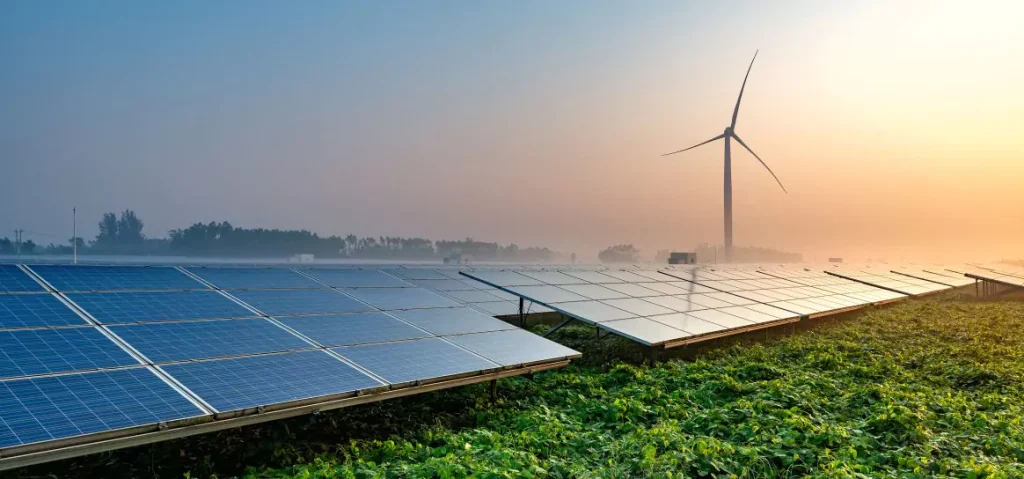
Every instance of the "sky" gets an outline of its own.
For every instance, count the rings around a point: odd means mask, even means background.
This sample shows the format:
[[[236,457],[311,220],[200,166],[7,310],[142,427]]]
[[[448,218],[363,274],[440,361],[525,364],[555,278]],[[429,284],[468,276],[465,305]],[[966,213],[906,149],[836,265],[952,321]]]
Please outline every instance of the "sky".
[[[650,257],[658,249],[691,250],[696,243],[722,243],[722,143],[713,143],[676,156],[659,156],[713,137],[727,127],[746,67],[758,49],[735,131],[777,174],[790,193],[785,194],[752,156],[733,147],[735,243],[802,252],[809,261],[832,256],[902,260],[990,260],[1024,255],[1024,2],[817,2],[542,1],[498,2],[183,1],[179,2],[11,0],[0,7],[0,237],[20,228],[39,243],[62,242],[71,236],[71,209],[77,207],[79,234],[90,239],[103,212],[134,209],[152,238],[199,221],[229,221],[237,226],[306,229],[321,233],[462,238],[547,246],[588,258],[607,245],[632,242]]]

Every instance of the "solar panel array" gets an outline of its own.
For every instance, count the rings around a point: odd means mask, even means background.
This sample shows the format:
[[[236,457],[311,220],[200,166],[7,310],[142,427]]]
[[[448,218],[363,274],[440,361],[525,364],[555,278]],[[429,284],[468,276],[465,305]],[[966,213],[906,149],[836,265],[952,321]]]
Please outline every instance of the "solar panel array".
[[[757,329],[800,319],[796,314],[662,274],[656,271],[636,270],[579,271],[565,270],[535,271],[494,270],[490,271],[466,271],[462,274],[550,308],[559,313],[649,346],[670,347],[746,330]]]
[[[819,278],[804,277],[803,284],[785,278],[772,276],[756,270],[732,270],[695,268],[687,272],[681,271],[671,271],[666,273],[682,278],[686,278],[698,284],[743,298],[751,302],[771,305],[802,316],[814,317],[846,311],[863,307],[878,301],[883,301],[890,298],[891,294],[860,291]]]
[[[519,297],[515,296],[486,284],[468,279],[458,273],[462,271],[487,270],[491,269],[486,267],[478,268],[463,266],[461,267],[433,268],[393,268],[386,271],[418,286],[430,290],[491,315],[498,316],[511,316],[519,313]],[[544,313],[552,311],[540,305],[527,303],[524,307],[524,313]]]
[[[42,447],[39,443],[134,427],[190,423],[201,417],[220,419],[247,413],[506,370],[523,369],[533,364],[561,363],[580,354],[380,270],[292,270],[280,268],[181,268],[146,266],[85,266],[53,265],[22,267],[7,264],[0,267],[0,455]]]
[[[886,269],[866,269],[840,268],[828,271],[830,274],[912,296],[921,296],[949,290],[950,286],[894,273]]]
[[[74,311],[61,296],[50,292],[24,269],[15,265],[0,265],[0,449],[88,434],[182,420],[206,414],[196,403],[180,393],[169,383],[120,344],[105,330]],[[57,283],[77,289],[83,287],[56,273],[52,278]]]
[[[891,271],[901,275],[928,281],[952,287],[962,287],[972,285],[974,280],[966,277],[962,274],[951,272],[942,267],[931,268],[911,266],[893,268]]]
[[[862,306],[883,304],[895,301],[906,299],[907,295],[832,275],[820,270],[792,268],[775,268],[759,270],[760,274],[815,288],[817,290],[835,294],[839,294],[859,301]],[[815,313],[808,313],[810,317],[832,314],[834,310],[824,309]]]
[[[1024,287],[1024,269],[1002,264],[997,265],[983,266],[976,266],[972,265],[963,268],[965,274],[969,277],[997,283],[1004,285],[1016,287]]]

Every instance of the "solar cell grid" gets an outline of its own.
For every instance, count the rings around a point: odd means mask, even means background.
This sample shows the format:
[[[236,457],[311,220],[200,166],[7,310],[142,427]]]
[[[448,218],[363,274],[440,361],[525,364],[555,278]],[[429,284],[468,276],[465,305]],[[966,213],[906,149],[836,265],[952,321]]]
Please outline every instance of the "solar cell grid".
[[[419,328],[439,336],[484,332],[502,330],[515,329],[515,327],[503,321],[481,313],[472,309],[463,307],[464,308],[441,308],[398,311],[394,312],[395,316]]]
[[[51,265],[33,265],[32,269],[58,291],[66,292],[75,291],[143,291],[162,290],[207,289],[204,285],[172,267],[154,266],[93,266]]]
[[[123,325],[110,327],[112,331],[154,363],[258,354],[310,348],[314,347],[293,334],[263,318]]]
[[[309,278],[291,270],[280,268],[222,268],[192,267],[188,271],[220,289],[259,289],[282,288],[319,288],[323,285]]]
[[[239,290],[230,292],[233,296],[268,315],[275,316],[339,313],[373,311],[373,308],[337,291],[328,289],[319,290]]]
[[[520,329],[507,330],[461,335],[448,338],[451,342],[482,356],[502,366],[512,366],[550,360],[558,357],[575,358],[581,356],[578,352]]]
[[[86,320],[70,309],[54,296],[48,293],[0,295],[0,328],[6,329],[79,325],[88,324]]]
[[[321,350],[316,350],[183,363],[167,365],[160,367],[219,412],[226,412],[342,394],[380,387],[380,382]]]
[[[279,319],[282,323],[325,347],[332,347],[430,337],[430,333],[420,329],[384,313],[372,312],[335,315],[305,316],[290,317]]]
[[[40,284],[30,277],[15,265],[4,264],[0,264],[0,293],[27,292],[33,291],[40,292],[45,290]]]
[[[460,281],[452,279],[443,279],[441,280],[409,280],[409,282],[416,286],[434,291],[464,291],[474,289]]]
[[[67,297],[101,323],[111,324],[120,323],[173,321],[201,319],[217,319],[253,317],[258,315],[215,291],[193,291],[143,292],[93,293],[67,293]]]
[[[200,416],[205,413],[146,368],[128,369],[0,381],[0,448],[22,445],[89,434]]]
[[[420,381],[495,369],[499,365],[439,338],[428,338],[408,341],[372,344],[332,349],[339,354],[392,384],[401,384],[414,381]],[[431,358],[427,362],[422,358]]]
[[[93,326],[71,328],[0,331],[0,379],[43,374],[59,373],[139,365],[137,361],[119,346]]]
[[[412,287],[412,284],[379,270],[355,269],[307,269],[305,273],[331,286],[360,288],[365,287]]]
[[[363,289],[345,289],[346,293],[372,306],[385,311],[410,309],[455,307],[459,304],[427,290],[416,288],[367,288]]]

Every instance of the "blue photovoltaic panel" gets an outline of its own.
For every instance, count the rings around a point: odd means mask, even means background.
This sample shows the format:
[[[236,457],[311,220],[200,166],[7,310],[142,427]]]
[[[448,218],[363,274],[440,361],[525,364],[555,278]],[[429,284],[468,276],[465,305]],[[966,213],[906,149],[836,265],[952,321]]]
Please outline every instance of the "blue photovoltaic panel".
[[[263,318],[125,325],[110,327],[112,331],[154,363],[267,353],[308,348],[314,347],[291,333]]]
[[[324,286],[309,278],[288,269],[260,268],[199,268],[193,267],[188,270],[197,276],[221,289],[253,289],[276,288],[319,288]]]
[[[30,267],[58,291],[132,291],[198,289],[207,289],[202,284],[174,268],[153,266],[82,266],[60,265],[38,265]]]
[[[378,288],[374,289],[347,289],[345,292],[360,300],[384,311],[423,308],[456,307],[460,304],[426,290],[418,288]]]
[[[428,333],[383,313],[372,312],[336,315],[289,317],[281,318],[281,322],[322,345],[329,347],[429,337]]]
[[[410,280],[408,281],[416,286],[434,291],[466,291],[476,289],[469,286],[465,283],[461,281],[453,279],[446,279],[444,280]]]
[[[320,290],[243,290],[231,291],[232,295],[268,315],[297,315],[320,314],[370,311],[374,309],[332,289],[322,289]]]
[[[93,326],[72,328],[0,331],[0,378],[78,371],[136,365],[140,363]]]
[[[333,349],[338,353],[362,367],[393,384],[432,379],[472,372],[495,369],[498,365],[438,338],[429,338],[409,341],[372,344]]]
[[[45,289],[38,283],[14,265],[0,265],[0,293],[13,292],[44,291]]]
[[[88,324],[85,320],[49,293],[37,294],[0,295],[0,327],[5,329],[16,328],[78,325]]]
[[[0,382],[0,448],[15,446],[71,437],[200,416],[205,413],[146,368],[127,369],[4,381]]]
[[[579,357],[580,353],[554,342],[520,329],[461,335],[448,338],[449,340],[494,362],[503,366],[513,366],[538,362]]]
[[[440,336],[458,334],[514,329],[515,327],[502,321],[469,308],[441,308],[394,311],[394,315],[418,327]]]
[[[309,275],[316,278],[325,283],[335,287],[411,287],[412,285],[393,276],[378,270],[344,269],[312,269],[304,271]]]
[[[143,292],[104,293],[70,293],[65,296],[99,321],[105,323],[153,322],[201,319],[220,319],[258,316],[258,315],[215,291],[206,290],[202,291]]]
[[[430,280],[447,279],[447,276],[435,270],[419,268],[406,269],[398,268],[383,270],[388,273],[407,280]]]
[[[174,364],[160,367],[219,411],[224,412],[351,392],[379,387],[380,382],[321,350]]]

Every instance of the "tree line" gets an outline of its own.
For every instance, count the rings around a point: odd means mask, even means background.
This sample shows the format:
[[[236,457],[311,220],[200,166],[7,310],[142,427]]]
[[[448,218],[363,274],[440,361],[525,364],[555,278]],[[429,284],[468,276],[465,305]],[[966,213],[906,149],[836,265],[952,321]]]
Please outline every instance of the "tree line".
[[[99,233],[89,243],[80,238],[70,238],[67,245],[51,244],[41,249],[29,241],[22,243],[21,254],[72,254],[74,242],[78,243],[78,254],[125,254],[242,257],[279,257],[300,254],[311,254],[325,258],[388,259],[397,260],[430,260],[460,255],[473,261],[548,262],[555,260],[556,252],[544,247],[532,247],[522,248],[515,244],[502,245],[495,242],[484,242],[471,239],[433,241],[429,239],[385,236],[322,236],[307,230],[290,230],[237,227],[226,221],[221,222],[197,223],[185,228],[171,230],[166,238],[148,238],[143,232],[145,222],[133,211],[127,208],[118,215],[112,212],[104,214],[98,224]],[[15,254],[16,246],[8,239],[3,237],[0,241],[0,254]]]

